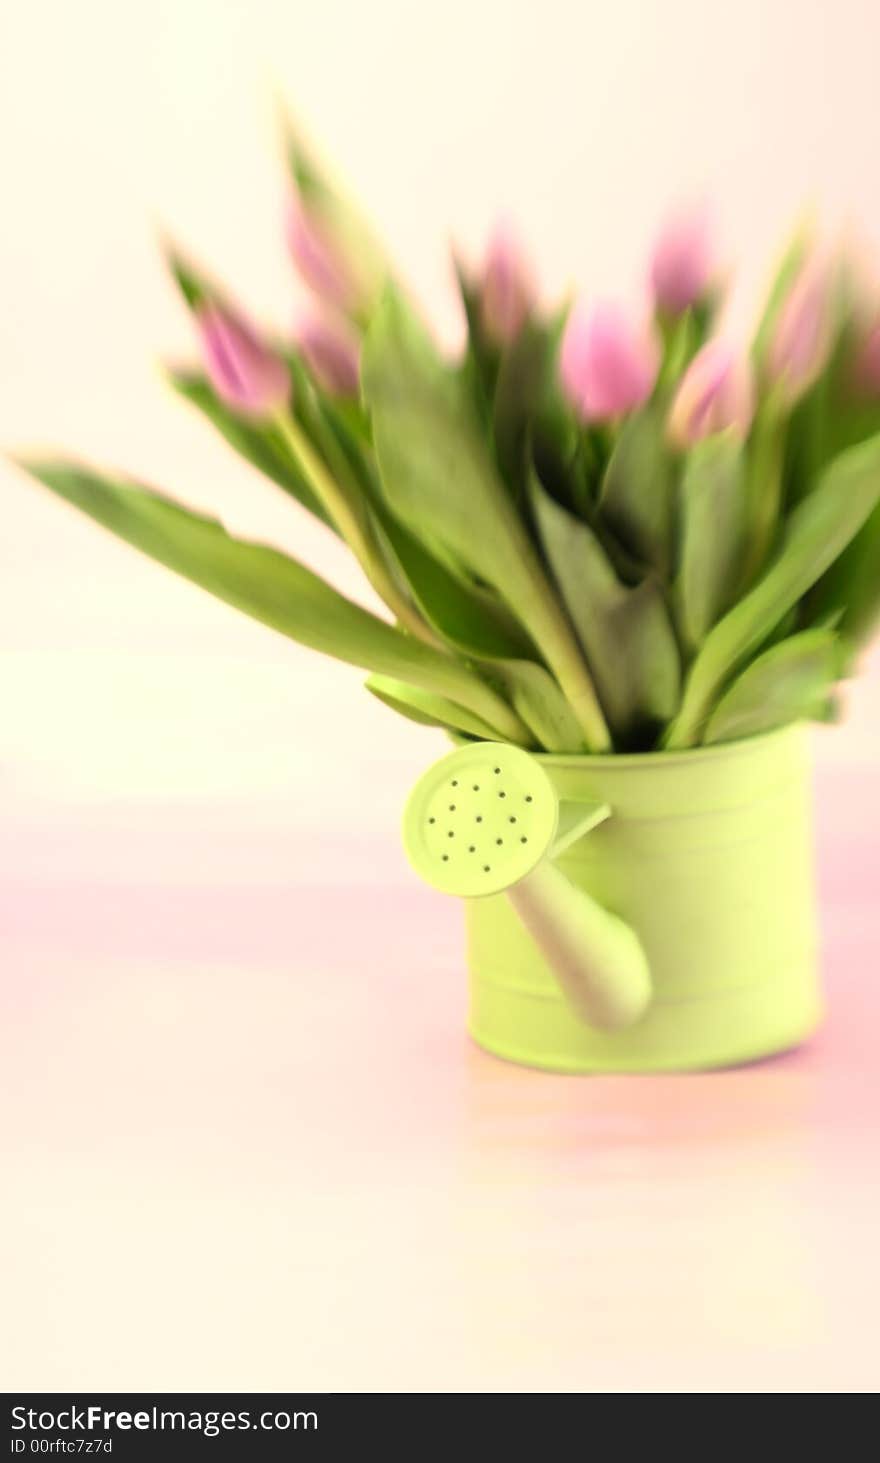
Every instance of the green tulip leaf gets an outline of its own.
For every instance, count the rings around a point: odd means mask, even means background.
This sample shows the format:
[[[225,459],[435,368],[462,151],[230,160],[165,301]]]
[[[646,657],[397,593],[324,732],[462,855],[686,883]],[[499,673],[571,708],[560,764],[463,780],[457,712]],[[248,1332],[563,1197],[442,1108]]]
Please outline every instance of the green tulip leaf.
[[[614,533],[628,552],[665,578],[669,576],[673,565],[675,518],[675,462],[667,442],[665,417],[659,404],[655,403],[634,414],[624,422],[606,467],[599,500],[599,511],[602,522]]]
[[[389,677],[371,676],[366,683],[367,689],[378,699],[400,715],[420,724],[462,733],[483,740],[498,740],[500,735],[497,729],[450,701]]]
[[[563,458],[570,459],[577,449],[578,435],[573,416],[564,406],[557,383],[557,361],[559,334],[564,325],[563,315],[547,324],[535,319],[528,319],[516,337],[502,352],[494,398],[492,430],[498,464],[505,481],[520,501],[526,496],[529,473],[530,441],[537,432]]]
[[[404,593],[414,602],[428,624],[455,649],[482,659],[534,653],[522,626],[493,593],[476,585],[466,571],[436,552],[435,545],[415,536],[389,511],[377,482],[374,466],[331,402],[320,389],[303,376],[300,362],[291,360],[298,420],[337,482],[344,485],[350,506],[369,520],[368,535],[373,550],[381,554]]]
[[[171,243],[166,241],[165,250],[166,263],[181,294],[188,308],[193,312],[207,302],[225,300],[225,295],[205,273],[198,268]]]
[[[746,483],[742,445],[734,437],[723,433],[698,444],[688,452],[680,485],[680,522],[681,546],[676,595],[684,638],[693,649],[699,646],[712,626],[734,601],[743,570],[746,545]]]
[[[373,424],[373,431],[383,490],[390,509],[415,536],[439,541],[478,579],[494,589],[520,621],[554,673],[594,751],[609,747],[607,728],[576,639],[548,581],[520,515],[500,479],[460,379],[443,365],[418,323],[395,294],[388,290],[367,334],[362,359],[362,381]]]
[[[795,233],[778,264],[763,311],[755,332],[752,347],[752,358],[760,368],[766,359],[772,335],[782,306],[790,289],[806,260],[811,246],[812,230],[808,224],[802,224]]]
[[[58,462],[31,461],[20,464],[34,477],[127,542],[253,618],[308,647],[363,668],[400,679],[465,706],[513,741],[528,744],[530,739],[518,719],[501,697],[459,662],[391,626],[339,594],[305,567],[272,547],[233,538],[217,520],[192,511],[151,490],[126,482],[108,479],[76,465]]]
[[[661,587],[654,575],[631,587],[620,580],[599,539],[588,525],[576,519],[547,493],[534,472],[530,484],[533,509],[545,554],[587,658],[606,715],[615,736],[615,745],[630,747],[649,744],[678,709],[681,686],[681,661],[676,639]]]
[[[817,585],[807,604],[809,622],[814,623],[829,615],[836,615],[838,628],[852,656],[867,643],[880,620],[880,506],[874,510],[852,542]]]
[[[449,645],[467,655],[481,660],[534,655],[534,649],[522,627],[495,594],[453,573],[407,529],[389,513],[379,511],[380,534],[403,582],[424,618]]]
[[[565,753],[576,753],[585,751],[583,733],[568,702],[555,681],[544,667],[529,661],[504,661],[493,663],[490,668],[492,676],[501,683],[507,697],[519,717],[531,731],[540,745],[548,752]]]
[[[840,268],[835,275],[831,314],[831,346],[826,366],[797,402],[787,421],[785,437],[784,488],[785,500],[789,508],[809,493],[828,464],[845,449],[880,433],[880,399],[860,383],[855,365],[863,343],[865,324],[858,291],[845,268]]]
[[[755,735],[801,720],[825,716],[833,686],[840,673],[840,638],[831,630],[808,630],[777,644],[750,663],[723,695],[707,724],[703,740],[707,744],[725,742]]]
[[[376,583],[375,560],[379,557],[407,600],[414,603],[425,621],[450,645],[468,655],[486,658],[533,654],[533,649],[521,626],[496,596],[474,584],[463,570],[456,573],[398,521],[389,510],[377,484],[375,470],[358,437],[353,436],[331,400],[308,378],[300,361],[291,356],[297,421],[333,478],[337,491],[344,494],[351,518],[359,524],[359,536],[374,566],[373,579]]]
[[[750,591],[712,628],[694,660],[686,685],[681,709],[665,740],[669,747],[687,747],[699,741],[721,687],[772,632],[782,618],[841,555],[871,515],[880,498],[880,435],[841,454],[827,469],[815,490],[797,505],[788,520],[776,555]]]
[[[453,267],[467,327],[467,345],[460,372],[462,384],[473,404],[473,408],[482,428],[488,430],[492,412],[491,404],[494,395],[499,363],[498,351],[486,337],[482,325],[479,292],[459,257],[453,252]]]

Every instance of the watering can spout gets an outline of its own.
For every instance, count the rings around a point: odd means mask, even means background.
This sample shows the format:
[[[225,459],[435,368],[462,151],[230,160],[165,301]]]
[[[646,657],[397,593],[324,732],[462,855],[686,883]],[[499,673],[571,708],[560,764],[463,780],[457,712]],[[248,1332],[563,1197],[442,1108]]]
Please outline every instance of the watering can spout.
[[[593,898],[577,888],[548,861],[508,892],[519,917],[545,955],[569,1004],[587,1025],[600,1030],[617,1030],[633,1024],[646,1010],[651,998],[650,974],[642,945],[634,931],[622,920],[601,907]]]
[[[404,822],[404,843],[412,865],[433,887],[465,897],[478,898],[506,892],[524,926],[542,951],[572,1009],[589,1027],[612,1031],[631,1025],[641,1017],[651,1001],[651,980],[647,959],[639,938],[627,924],[573,884],[552,862],[559,853],[613,814],[606,804],[561,804],[541,763],[520,749],[499,743],[471,743],[444,757],[421,778],[409,799]]]

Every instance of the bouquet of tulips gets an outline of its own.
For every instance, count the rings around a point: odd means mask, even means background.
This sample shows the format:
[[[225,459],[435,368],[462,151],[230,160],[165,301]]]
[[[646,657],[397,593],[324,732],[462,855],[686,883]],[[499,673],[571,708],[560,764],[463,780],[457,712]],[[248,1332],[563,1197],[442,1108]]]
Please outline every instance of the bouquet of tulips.
[[[542,311],[528,269],[508,234],[498,233],[480,270],[456,269],[468,337],[459,359],[445,358],[368,227],[298,137],[290,137],[289,246],[317,309],[291,341],[258,332],[223,290],[173,250],[169,261],[201,340],[202,369],[170,371],[170,381],[246,459],[346,542],[388,614],[379,615],[342,596],[300,563],[271,547],[233,537],[217,522],[147,488],[56,460],[24,461],[31,474],[130,543],[278,632],[369,671],[368,690],[406,717],[462,735],[564,753],[657,750],[728,741],[804,718],[831,716],[835,691],[880,611],[880,308],[866,306],[848,264],[799,236],[783,261],[749,351],[737,352],[715,329],[722,298],[703,221],[683,218],[660,238],[651,266],[651,318],[640,325],[609,305]]]

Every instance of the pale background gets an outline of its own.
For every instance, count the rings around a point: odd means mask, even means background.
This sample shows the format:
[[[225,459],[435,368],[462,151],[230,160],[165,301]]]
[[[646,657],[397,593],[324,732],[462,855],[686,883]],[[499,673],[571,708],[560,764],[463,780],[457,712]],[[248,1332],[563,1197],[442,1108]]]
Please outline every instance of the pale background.
[[[824,919],[832,1018],[810,1052],[723,1076],[649,1081],[551,1079],[505,1067],[466,1046],[457,912],[415,884],[398,850],[397,823],[405,791],[439,744],[368,700],[353,673],[304,653],[154,568],[3,467],[0,471],[0,868],[4,1135],[7,1388],[868,1391],[880,1384],[873,1334],[880,1293],[872,1240],[880,1213],[877,910],[880,697],[876,673],[860,683],[846,728],[817,736]],[[121,465],[294,550],[354,592],[358,583],[323,532],[236,460],[163,388],[155,362],[190,350],[189,327],[160,266],[153,230],[162,223],[234,284],[259,317],[291,320],[298,302],[280,235],[283,190],[273,118],[274,94],[292,101],[351,179],[449,337],[457,332],[444,246],[452,235],[474,252],[498,210],[519,221],[551,293],[569,285],[639,298],[649,237],[670,202],[708,193],[738,277],[734,321],[746,324],[770,259],[798,210],[815,201],[826,226],[880,241],[877,165],[880,10],[871,0],[749,0],[723,10],[698,0],[569,4],[300,0],[1,0],[0,445],[55,444]]]

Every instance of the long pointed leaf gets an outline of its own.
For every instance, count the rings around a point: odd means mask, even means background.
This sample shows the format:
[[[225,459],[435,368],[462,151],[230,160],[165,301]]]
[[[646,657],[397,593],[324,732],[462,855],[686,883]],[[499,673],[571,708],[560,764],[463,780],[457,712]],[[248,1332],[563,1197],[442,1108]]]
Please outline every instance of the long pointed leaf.
[[[816,489],[793,510],[776,556],[754,587],[710,631],[690,671],[680,712],[665,741],[669,747],[688,747],[700,739],[722,685],[767,638],[781,619],[847,547],[880,501],[880,435],[841,454],[826,471]]]
[[[842,557],[841,572],[835,579],[835,584],[829,586],[829,603],[826,610],[835,610],[842,606],[841,634],[858,651],[871,637],[880,619],[880,509],[875,509],[852,545],[852,558],[847,551]]]
[[[578,718],[590,746],[599,751],[609,745],[607,727],[573,632],[546,578],[525,527],[500,480],[458,379],[438,359],[431,345],[397,297],[388,291],[367,335],[362,362],[362,381],[371,416],[384,493],[392,510],[411,531],[440,540],[477,577],[493,587],[516,614],[550,666]]]
[[[388,677],[371,676],[365,684],[370,693],[400,715],[420,724],[447,729],[485,740],[498,739],[498,730],[453,702]]]
[[[492,659],[532,655],[534,649],[523,629],[493,594],[456,576],[428,551],[411,532],[386,512],[378,521],[400,573],[425,619],[450,645],[470,656],[480,659]]]
[[[630,417],[623,425],[607,466],[600,494],[599,511],[602,522],[610,528],[630,554],[666,577],[672,568],[674,546],[675,466],[666,438],[666,425],[660,406],[655,403]]]
[[[388,571],[425,620],[449,645],[474,657],[491,658],[534,654],[534,649],[517,620],[491,592],[477,587],[464,572],[454,573],[421,538],[414,536],[389,510],[378,487],[374,466],[339,418],[333,403],[304,374],[301,363],[291,358],[298,419],[337,482],[344,485],[351,512],[357,514],[372,552],[384,558]]]
[[[762,366],[766,358],[772,333],[777,321],[780,309],[790,288],[807,257],[812,241],[812,228],[808,220],[804,220],[800,225],[785,249],[778,263],[754,337],[751,354],[757,366]]]
[[[578,434],[573,415],[563,404],[556,369],[559,337],[566,317],[561,316],[547,324],[534,318],[527,320],[517,336],[502,353],[494,398],[492,428],[498,464],[505,481],[519,500],[526,498],[529,472],[529,444],[538,429],[543,440],[551,441],[561,456],[569,460],[576,450]]]
[[[745,669],[721,698],[707,725],[703,740],[707,745],[755,735],[804,719],[823,714],[831,691],[840,671],[840,640],[832,630],[810,630],[782,641],[760,656]]]
[[[494,396],[499,363],[498,352],[485,337],[481,322],[478,292],[460,258],[453,252],[452,262],[467,327],[467,345],[461,368],[461,376],[480,423],[488,430],[491,417],[491,404]]]
[[[832,566],[828,573],[816,587],[816,595],[809,600],[810,620],[819,619],[830,613],[838,613],[840,633],[854,650],[859,650],[870,638],[880,619],[880,508],[876,508],[849,547]]]
[[[685,637],[692,648],[698,647],[713,624],[734,600],[743,568],[746,546],[746,484],[742,446],[732,436],[719,435],[696,445],[688,454],[680,486],[682,555],[675,588]]]
[[[31,461],[20,464],[53,491],[140,550],[262,623],[316,650],[364,668],[404,680],[458,702],[498,726],[512,740],[529,742],[517,717],[495,692],[459,663],[392,627],[339,594],[305,567],[271,547],[233,538],[217,520],[198,514],[150,490],[125,482],[114,481],[73,465],[57,462]]]
[[[528,726],[541,746],[551,752],[582,752],[584,748],[581,728],[559,686],[544,667],[529,661],[504,661],[491,664],[491,673],[502,685],[507,696],[521,720]]]
[[[617,745],[651,745],[660,728],[677,712],[681,683],[680,654],[662,591],[655,578],[647,578],[634,588],[621,582],[594,532],[555,502],[533,472],[530,485],[533,508],[546,555],[585,652]]]

